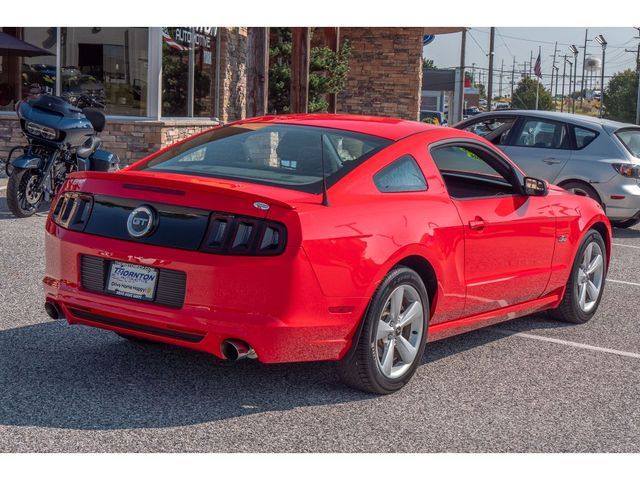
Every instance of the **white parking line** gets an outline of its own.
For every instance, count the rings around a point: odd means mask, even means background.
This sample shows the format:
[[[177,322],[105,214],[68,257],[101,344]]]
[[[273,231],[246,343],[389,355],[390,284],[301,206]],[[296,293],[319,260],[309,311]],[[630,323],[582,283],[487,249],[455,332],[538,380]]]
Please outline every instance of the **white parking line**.
[[[606,282],[611,283],[615,283],[629,285],[636,286],[640,286],[640,283],[637,283],[625,281],[611,279],[607,279]]]
[[[635,246],[623,244],[616,243],[612,243],[612,245],[636,249],[640,249],[640,246]]]
[[[0,192],[1,190],[5,190],[8,188],[5,186],[0,186]]]
[[[568,346],[581,349],[606,353],[632,358],[640,359],[640,354],[638,353],[630,352],[607,348],[600,347],[574,342],[548,337],[519,332],[511,330],[492,327],[490,330],[512,336],[516,336],[525,338]]]

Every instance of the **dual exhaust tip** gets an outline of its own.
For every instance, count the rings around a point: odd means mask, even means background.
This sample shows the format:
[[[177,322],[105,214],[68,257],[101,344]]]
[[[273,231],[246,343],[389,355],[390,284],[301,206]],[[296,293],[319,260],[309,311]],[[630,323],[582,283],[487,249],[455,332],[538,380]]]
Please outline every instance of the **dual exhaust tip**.
[[[239,340],[234,340],[230,339],[222,342],[221,347],[221,352],[224,359],[232,361],[242,360],[246,358],[251,359],[256,359],[257,355],[254,349],[244,342]]]
[[[61,309],[60,309],[56,303],[50,302],[46,302],[44,306],[46,312],[49,316],[51,318],[55,320],[60,320],[65,318],[65,316]]]
[[[221,347],[222,356],[227,360],[234,361],[241,360],[246,358],[251,359],[257,359],[257,355],[254,349],[247,344],[247,343],[240,340],[229,339],[222,342]],[[64,314],[57,304],[53,302],[46,302],[44,306],[45,310],[49,317],[55,320],[60,320],[65,318]]]

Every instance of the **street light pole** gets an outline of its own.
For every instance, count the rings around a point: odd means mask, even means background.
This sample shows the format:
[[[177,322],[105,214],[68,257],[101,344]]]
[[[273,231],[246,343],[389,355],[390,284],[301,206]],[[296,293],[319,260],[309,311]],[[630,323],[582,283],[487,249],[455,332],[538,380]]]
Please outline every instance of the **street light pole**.
[[[574,59],[573,67],[574,79],[574,87],[572,92],[571,90],[572,106],[572,113],[576,114],[575,113],[576,100],[575,95],[577,87],[577,62],[578,48],[574,45],[570,45],[569,50],[573,53]]]
[[[563,58],[564,58],[563,67],[563,80],[562,84],[561,103],[561,110],[559,111],[563,112],[564,110],[564,103],[565,89],[566,69],[567,59],[568,55],[564,55]]]
[[[584,94],[586,92],[585,83],[585,69],[586,57],[588,37],[588,29],[585,29],[585,38],[583,54],[582,73],[581,79],[581,83],[580,108],[582,109],[583,106]]]
[[[595,37],[596,42],[602,46],[602,62],[600,84],[600,107],[599,116],[601,119],[603,115],[604,93],[604,81],[605,61],[606,49],[607,43],[605,39],[601,34]]]

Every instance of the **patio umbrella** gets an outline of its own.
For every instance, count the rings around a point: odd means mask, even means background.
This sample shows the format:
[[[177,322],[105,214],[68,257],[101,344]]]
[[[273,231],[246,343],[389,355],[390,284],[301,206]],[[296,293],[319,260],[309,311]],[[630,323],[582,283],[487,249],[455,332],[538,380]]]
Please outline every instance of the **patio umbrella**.
[[[0,54],[4,56],[5,55],[19,56],[28,57],[50,55],[54,55],[53,53],[23,41],[3,32],[0,32]]]

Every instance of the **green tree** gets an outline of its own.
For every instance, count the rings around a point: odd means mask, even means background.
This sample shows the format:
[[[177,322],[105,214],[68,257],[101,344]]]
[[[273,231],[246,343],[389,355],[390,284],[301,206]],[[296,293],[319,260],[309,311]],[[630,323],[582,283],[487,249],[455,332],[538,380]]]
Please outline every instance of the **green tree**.
[[[527,109],[532,110],[536,108],[536,95],[538,91],[538,110],[553,110],[553,101],[550,93],[538,80],[531,78],[523,78],[518,84],[514,92],[511,104],[513,109]]]
[[[349,70],[349,60],[351,53],[350,43],[346,39],[341,45],[340,51],[337,53],[326,47],[312,47],[310,53],[309,82],[309,95],[308,112],[313,113],[327,112],[328,108],[327,94],[335,94],[344,90]],[[269,89],[269,96],[268,111],[276,113],[290,113],[292,33],[290,28],[271,28],[272,41],[270,48]]]
[[[433,60],[431,59],[423,58],[423,69],[429,69],[427,70],[437,69]]]
[[[605,90],[604,101],[605,117],[623,122],[631,123],[635,123],[637,96],[638,80],[636,72],[630,69],[616,73],[609,82]]]

